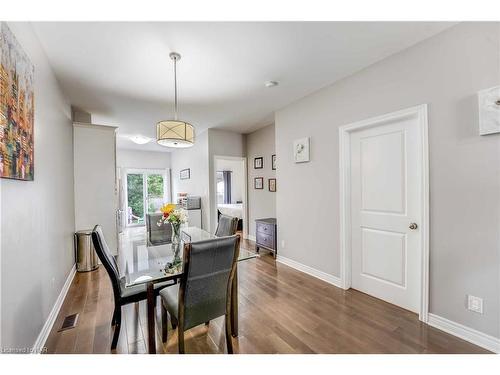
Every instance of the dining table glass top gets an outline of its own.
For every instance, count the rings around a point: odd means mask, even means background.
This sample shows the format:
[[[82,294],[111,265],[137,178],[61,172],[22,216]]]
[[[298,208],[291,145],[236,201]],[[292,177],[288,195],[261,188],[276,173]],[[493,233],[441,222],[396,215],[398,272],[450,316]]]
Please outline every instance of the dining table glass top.
[[[146,234],[144,230],[136,230],[120,238],[120,256],[118,260],[118,266],[120,277],[126,288],[132,287],[150,282],[160,282],[179,278],[183,271],[182,262],[178,265],[172,267],[173,255],[171,244],[157,245],[152,246],[147,244]],[[217,238],[216,236],[202,229],[195,227],[186,227],[181,229],[181,251],[180,256],[182,260],[182,253],[185,243],[202,241]],[[245,249],[240,246],[238,262],[258,257],[257,253]]]

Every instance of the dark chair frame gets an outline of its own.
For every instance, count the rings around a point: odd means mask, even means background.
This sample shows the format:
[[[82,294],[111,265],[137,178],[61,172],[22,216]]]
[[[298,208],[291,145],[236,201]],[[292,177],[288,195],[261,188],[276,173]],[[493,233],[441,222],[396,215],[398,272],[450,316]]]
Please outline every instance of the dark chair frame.
[[[101,238],[97,230],[101,225],[96,225],[92,232],[92,241],[97,254],[101,262],[104,266],[110,278],[112,286],[114,298],[114,311],[111,324],[114,328],[113,338],[111,345],[111,350],[116,349],[121,326],[121,307],[131,303],[136,303],[147,299],[147,290],[146,288],[135,294],[129,295],[124,297],[122,296],[118,269],[115,258],[110,254],[106,254],[107,245],[104,247],[105,239]],[[155,306],[156,304],[156,298],[162,288],[155,288]],[[164,288],[169,285],[163,285]],[[173,285],[176,282],[172,282]]]
[[[172,328],[178,330],[178,348],[179,354],[185,354],[184,335],[185,295],[188,278],[192,244],[187,242],[184,246],[183,257],[183,273],[180,280],[178,300],[178,319],[171,315]],[[240,243],[240,236],[236,234],[236,239],[231,270],[229,275],[226,293],[225,314],[225,334],[228,354],[233,354],[231,319],[231,308],[234,278],[236,274]],[[162,341],[166,342],[168,338],[168,315],[167,308],[161,299],[162,321]],[[209,320],[204,324],[209,326]]]

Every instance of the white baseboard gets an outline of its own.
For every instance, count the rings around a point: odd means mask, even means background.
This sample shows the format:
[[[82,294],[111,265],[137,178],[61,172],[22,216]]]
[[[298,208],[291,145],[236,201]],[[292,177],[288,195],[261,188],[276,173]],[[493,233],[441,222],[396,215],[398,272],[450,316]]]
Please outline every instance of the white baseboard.
[[[340,278],[300,263],[293,260],[289,258],[284,257],[280,255],[277,255],[277,262],[284,264],[297,270],[322,280],[337,287],[341,288],[341,282]]]
[[[39,354],[44,347],[47,339],[55,322],[57,317],[71,284],[76,273],[76,265],[74,265],[71,270],[55,303],[44,325],[37,338],[33,347],[32,354]]]
[[[437,315],[429,313],[428,320],[429,325],[467,341],[486,349],[496,353],[500,353],[500,339],[452,321]]]
[[[247,234],[245,238],[250,240],[256,242],[256,237],[252,235],[248,234]]]

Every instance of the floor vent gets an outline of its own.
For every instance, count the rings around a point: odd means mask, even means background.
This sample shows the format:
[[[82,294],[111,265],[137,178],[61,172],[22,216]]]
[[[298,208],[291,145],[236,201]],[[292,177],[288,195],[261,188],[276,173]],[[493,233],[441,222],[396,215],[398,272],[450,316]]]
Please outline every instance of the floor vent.
[[[74,328],[76,327],[79,315],[78,312],[77,314],[73,314],[65,317],[65,318],[61,327],[58,331],[59,332]]]

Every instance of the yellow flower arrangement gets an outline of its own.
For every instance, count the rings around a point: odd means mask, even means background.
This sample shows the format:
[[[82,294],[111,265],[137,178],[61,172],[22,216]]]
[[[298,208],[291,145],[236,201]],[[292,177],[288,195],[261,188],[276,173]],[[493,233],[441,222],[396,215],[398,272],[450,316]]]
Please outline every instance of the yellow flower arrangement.
[[[171,203],[167,204],[166,204],[160,208],[160,211],[164,214],[162,215],[167,219],[170,214],[176,207],[176,205]]]
[[[175,204],[170,203],[162,206],[160,210],[163,214],[158,223],[157,223],[160,227],[163,223],[168,222],[172,224],[179,225],[187,221],[187,217],[185,213],[182,209],[177,209]]]

